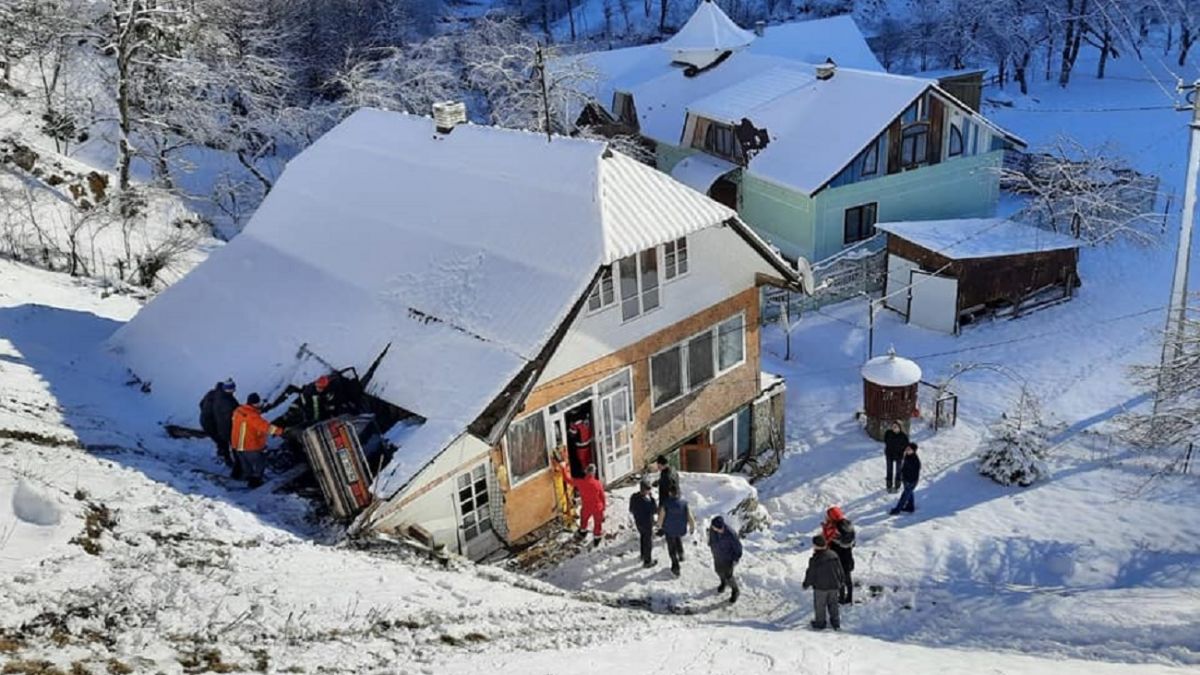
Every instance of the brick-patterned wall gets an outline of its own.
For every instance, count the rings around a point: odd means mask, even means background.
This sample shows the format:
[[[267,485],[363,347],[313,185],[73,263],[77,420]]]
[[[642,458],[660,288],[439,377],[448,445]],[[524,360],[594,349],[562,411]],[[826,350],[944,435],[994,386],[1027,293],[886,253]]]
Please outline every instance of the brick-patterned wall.
[[[633,440],[633,458],[635,469],[643,466],[661,452],[685,440],[754,399],[760,390],[759,304],[757,287],[748,289],[636,343],[538,386],[527,399],[519,416],[541,409],[627,367],[632,367],[635,420]],[[746,359],[743,364],[712,381],[699,390],[653,413],[650,392],[649,356],[739,312],[745,312]],[[505,509],[510,541],[514,541],[548,521],[555,514],[553,484],[548,471],[526,481],[507,494]],[[493,455],[498,463],[503,463],[503,452]]]

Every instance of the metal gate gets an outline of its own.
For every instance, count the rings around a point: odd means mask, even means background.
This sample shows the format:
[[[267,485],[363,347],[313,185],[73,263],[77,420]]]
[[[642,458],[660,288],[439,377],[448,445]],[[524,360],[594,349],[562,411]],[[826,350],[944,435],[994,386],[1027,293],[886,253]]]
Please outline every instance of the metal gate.
[[[909,323],[922,327],[946,333],[957,334],[958,321],[958,286],[956,278],[942,277],[918,270],[911,270],[910,275],[910,295],[907,314]]]

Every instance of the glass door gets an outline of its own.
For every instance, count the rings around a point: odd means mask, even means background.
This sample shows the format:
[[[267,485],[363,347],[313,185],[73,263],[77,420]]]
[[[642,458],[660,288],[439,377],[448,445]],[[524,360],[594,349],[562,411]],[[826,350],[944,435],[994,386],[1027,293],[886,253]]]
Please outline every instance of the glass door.
[[[597,441],[600,452],[605,483],[611,483],[633,472],[632,448],[633,422],[630,372],[627,370],[600,383],[598,390],[598,400]]]

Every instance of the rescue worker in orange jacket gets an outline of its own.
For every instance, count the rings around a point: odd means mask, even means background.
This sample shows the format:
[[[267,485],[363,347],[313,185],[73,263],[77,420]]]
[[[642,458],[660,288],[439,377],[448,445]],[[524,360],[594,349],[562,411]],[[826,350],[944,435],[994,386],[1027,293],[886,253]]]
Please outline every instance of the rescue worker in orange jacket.
[[[266,448],[268,437],[272,435],[278,436],[283,433],[283,429],[272,424],[263,418],[261,411],[261,397],[256,393],[250,393],[246,403],[238,407],[233,413],[232,420],[231,448],[243,469],[243,474],[252,489],[262,485],[265,462],[263,453]]]

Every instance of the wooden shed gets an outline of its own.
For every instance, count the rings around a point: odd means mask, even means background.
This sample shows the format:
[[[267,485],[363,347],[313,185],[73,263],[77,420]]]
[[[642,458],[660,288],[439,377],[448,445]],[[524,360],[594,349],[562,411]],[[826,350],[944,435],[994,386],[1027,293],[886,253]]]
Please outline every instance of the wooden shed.
[[[986,316],[1013,317],[1070,299],[1080,282],[1077,272],[1080,241],[1067,236],[999,218],[879,223],[876,228],[889,234],[884,306],[902,313],[911,324],[955,334],[961,326]]]

